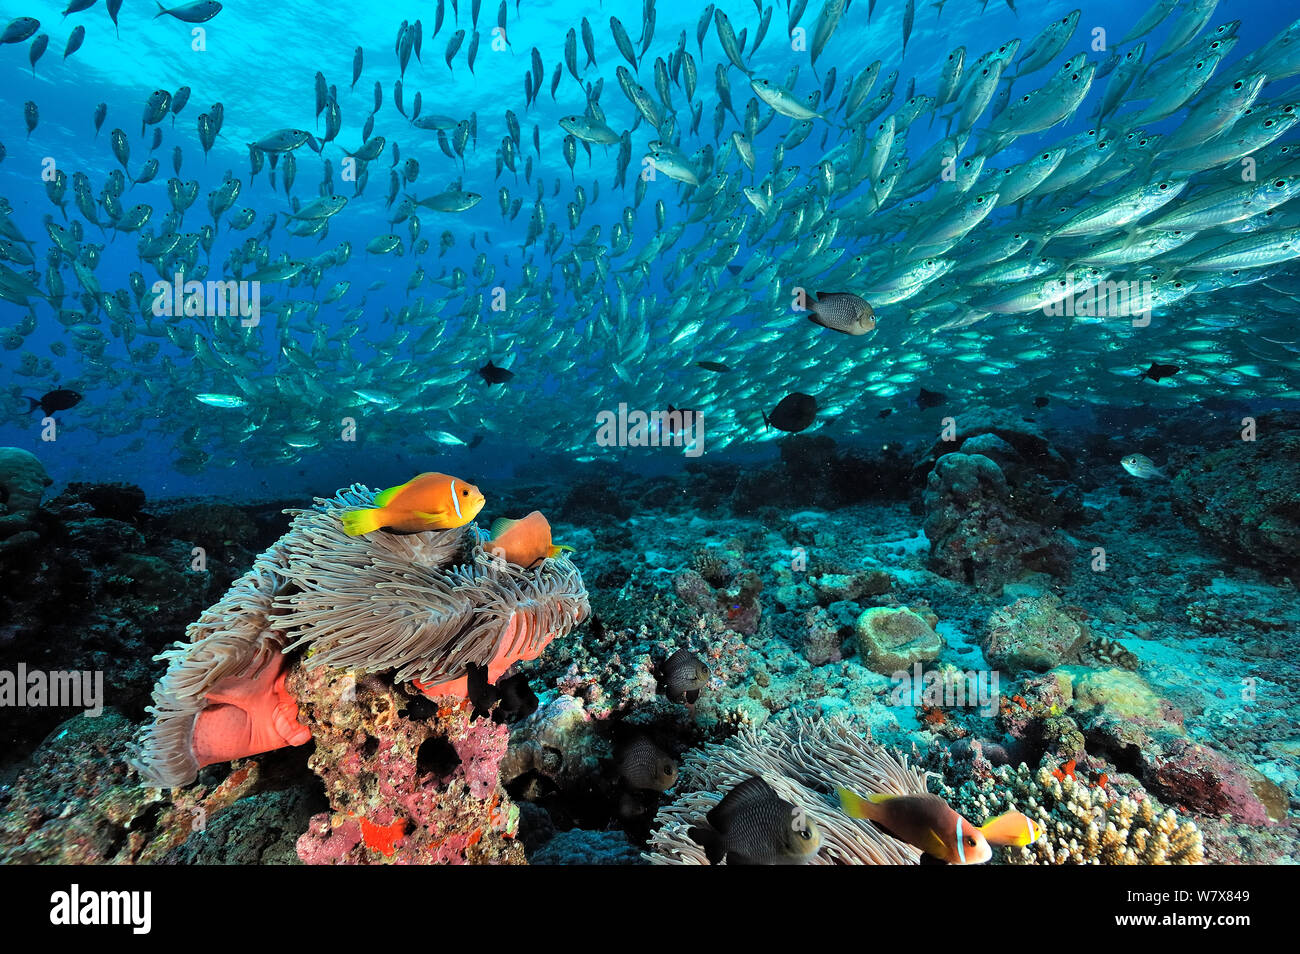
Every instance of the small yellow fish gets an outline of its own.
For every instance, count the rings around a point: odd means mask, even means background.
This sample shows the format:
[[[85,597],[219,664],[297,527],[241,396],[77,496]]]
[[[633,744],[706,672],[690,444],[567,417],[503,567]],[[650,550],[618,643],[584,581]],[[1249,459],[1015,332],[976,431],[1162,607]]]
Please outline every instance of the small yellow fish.
[[[1043,834],[1043,829],[1034,821],[1018,811],[1011,811],[990,820],[978,830],[982,833],[990,845],[1022,847],[1036,842]]]

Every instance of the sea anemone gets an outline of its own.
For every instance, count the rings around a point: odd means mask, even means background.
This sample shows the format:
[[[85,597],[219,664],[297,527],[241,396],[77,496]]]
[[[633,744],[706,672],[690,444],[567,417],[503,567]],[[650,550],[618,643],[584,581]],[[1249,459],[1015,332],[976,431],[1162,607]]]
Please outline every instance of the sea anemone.
[[[527,571],[485,552],[474,526],[407,535],[375,533],[350,538],[342,531],[340,513],[373,504],[375,492],[356,484],[330,499],[318,498],[313,509],[292,511],[291,527],[220,600],[187,629],[187,639],[157,657],[170,665],[154,692],[154,723],[143,731],[131,763],[149,783],[167,788],[190,784],[202,763],[195,753],[194,728],[210,693],[224,680],[250,677],[293,650],[307,649],[302,664],[311,669],[329,665],[367,674],[395,669],[397,680],[417,679],[435,687],[462,676],[468,664],[486,665],[494,678],[515,660],[535,658],[552,638],[565,633],[589,614],[588,596],[577,568],[563,555]]]
[[[865,820],[851,818],[841,811],[834,793],[840,785],[862,793],[922,794],[927,792],[924,773],[908,765],[907,759],[860,735],[840,720],[797,715],[790,727],[766,723],[759,731],[747,726],[725,744],[711,744],[689,753],[679,771],[678,797],[659,811],[646,858],[650,863],[682,865],[708,864],[703,847],[691,840],[688,829],[704,824],[706,815],[732,787],[754,774],[762,776],[782,798],[803,810],[822,832],[822,847],[810,864],[916,865],[920,851],[887,835]]]
[[[525,570],[484,550],[473,527],[404,535],[378,533],[347,537],[338,518],[339,510],[368,505],[373,494],[353,488],[317,510],[296,512],[293,529],[284,541],[286,591],[275,599],[276,626],[297,635],[286,649],[310,646],[306,667],[329,665],[364,673],[395,669],[397,680],[417,679],[429,685],[462,675],[467,664],[486,665],[502,657],[534,658],[557,633],[568,631],[589,613],[586,591],[577,568],[562,556],[544,561],[536,570]]]

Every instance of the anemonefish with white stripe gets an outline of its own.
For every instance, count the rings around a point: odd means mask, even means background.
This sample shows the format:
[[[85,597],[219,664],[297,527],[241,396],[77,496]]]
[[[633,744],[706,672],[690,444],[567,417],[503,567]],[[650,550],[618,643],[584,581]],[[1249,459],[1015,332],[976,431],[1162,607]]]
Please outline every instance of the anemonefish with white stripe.
[[[982,831],[956,812],[941,798],[933,794],[913,795],[872,794],[862,797],[845,788],[838,788],[842,810],[851,817],[868,819],[895,838],[919,849],[934,860],[961,865],[986,863],[992,856],[992,850]]]
[[[1043,835],[1043,829],[1039,824],[1018,811],[1011,811],[987,821],[979,830],[991,845],[1023,847],[1037,841]]]
[[[480,512],[486,500],[475,485],[442,473],[423,473],[404,484],[384,490],[375,499],[375,508],[347,512],[342,515],[343,530],[350,536],[357,536],[381,529],[399,533],[416,533],[429,530],[454,528],[466,525]]]

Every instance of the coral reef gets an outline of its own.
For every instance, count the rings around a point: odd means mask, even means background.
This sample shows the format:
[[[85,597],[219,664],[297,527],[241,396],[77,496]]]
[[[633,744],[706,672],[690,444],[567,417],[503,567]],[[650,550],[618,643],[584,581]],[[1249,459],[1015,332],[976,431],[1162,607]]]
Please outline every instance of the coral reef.
[[[622,832],[612,831],[599,832],[574,829],[556,835],[530,856],[529,863],[533,865],[639,865],[644,863],[640,852]]]
[[[28,547],[38,541],[41,536],[39,514],[41,501],[46,488],[53,483],[38,458],[29,452],[16,447],[0,447],[0,558],[11,552]]]
[[[747,467],[715,475],[719,482],[731,485],[727,501],[733,513],[756,514],[770,510],[787,512],[792,509],[812,507],[836,508],[869,499],[898,499],[905,494],[911,465],[897,446],[868,455],[858,448],[840,448],[831,437],[823,434],[797,434],[781,439],[779,446],[780,461],[767,467]]]
[[[1251,563],[1263,565],[1281,573],[1295,575],[1300,564],[1300,489],[1295,476],[1300,472],[1300,414],[1279,412],[1259,416],[1255,440],[1236,440],[1227,447],[1200,457],[1176,474],[1171,489],[1174,511],[1227,551]]]
[[[1285,796],[1275,784],[1254,768],[1188,737],[1183,723],[1185,717],[1138,674],[1123,668],[1060,667],[1024,684],[1023,707],[1004,706],[998,719],[1012,737],[1063,760],[1084,759],[1096,764],[1107,758],[1116,772],[1122,772],[1172,804],[1206,816],[1231,816],[1239,825],[1266,826],[1285,817]]]
[[[1054,480],[1064,480],[1070,476],[1070,464],[1054,447],[1044,431],[1037,425],[1001,411],[971,407],[952,417],[952,431],[933,443],[929,450],[918,458],[912,473],[914,483],[923,483],[943,456],[955,452],[989,457],[1018,485],[1025,474],[1032,473]]]
[[[728,744],[712,744],[691,752],[681,767],[676,798],[658,813],[646,857],[652,864],[708,864],[703,848],[690,839],[689,828],[703,824],[706,815],[732,787],[752,775],[760,775],[782,798],[801,809],[821,829],[822,847],[809,864],[915,864],[920,858],[920,851],[887,835],[865,820],[851,818],[841,811],[833,794],[840,785],[864,793],[922,794],[926,791],[923,773],[909,767],[906,759],[859,735],[841,721],[796,715],[788,727],[768,723],[760,730],[745,728]]]
[[[1048,594],[1038,598],[1020,598],[1009,606],[996,610],[990,618],[983,646],[986,657],[992,665],[1014,672],[1026,670],[1044,671],[1061,664],[1077,661],[1091,636],[1086,623],[1069,614],[1056,596]]]
[[[1020,811],[1040,824],[1045,834],[1037,841],[1024,847],[999,850],[1010,864],[1106,864],[1111,865],[1200,864],[1204,855],[1201,832],[1192,821],[1180,821],[1172,810],[1163,811],[1150,797],[1117,794],[1105,788],[1091,785],[1064,774],[1059,778],[1044,767],[1035,772],[1022,764],[1016,770],[1006,766],[994,769],[981,781],[968,781],[958,790],[947,789],[942,793],[954,808],[978,825],[1011,809]]]
[[[1103,636],[1096,636],[1084,647],[1080,655],[1082,662],[1088,666],[1119,668],[1130,670],[1137,670],[1139,663],[1138,657],[1117,640],[1109,639]]]
[[[1159,737],[1140,750],[1138,761],[1141,781],[1160,795],[1192,810],[1209,815],[1230,814],[1245,825],[1265,826],[1284,818],[1286,800],[1276,785],[1252,768],[1243,765],[1208,747],[1180,737]]]
[[[805,614],[806,628],[800,641],[800,651],[804,658],[813,666],[820,666],[829,662],[838,661],[842,658],[841,651],[843,640],[842,632],[844,627],[822,607],[815,607]]]
[[[819,604],[828,605],[839,602],[859,602],[868,597],[882,596],[892,588],[893,581],[889,574],[879,568],[855,573],[831,572],[809,573],[807,582],[815,590]]]
[[[737,551],[709,548],[697,552],[694,559],[696,569],[683,571],[673,578],[674,589],[685,604],[701,614],[715,614],[726,620],[729,629],[745,635],[752,635],[757,632],[762,614],[762,605],[757,597],[764,587],[761,578],[746,566],[742,555]]]
[[[261,767],[255,762],[235,767],[223,780],[201,783],[169,797],[157,789],[145,787],[132,778],[125,759],[132,724],[114,709],[107,709],[97,718],[78,716],[65,723],[37,751],[12,784],[0,786],[0,863],[107,864],[172,863],[184,852],[202,855],[219,818],[246,797],[266,790]],[[261,820],[259,840],[269,847],[288,817],[301,813],[302,795],[285,794],[279,812]],[[239,848],[247,860],[265,861],[247,840]]]
[[[585,710],[582,698],[561,694],[513,727],[510,736],[510,748],[501,765],[501,779],[507,784],[513,784],[531,772],[544,778],[557,788],[569,788],[598,772],[600,759],[609,756],[609,746],[596,734],[593,716]]]
[[[487,718],[473,719],[469,702],[447,698],[436,703],[374,675],[359,676],[335,669],[300,665],[291,670],[288,686],[302,700],[301,719],[310,729],[316,748],[307,763],[322,779],[331,810],[314,816],[296,848],[305,863],[524,864],[524,850],[515,839],[519,814],[500,785],[498,769],[507,748],[508,728]]]
[[[406,535],[380,533],[348,538],[337,516],[347,509],[371,505],[375,492],[355,486],[328,500],[318,499],[314,510],[295,511],[290,531],[260,557],[226,595],[186,630],[189,639],[163,654],[170,666],[154,692],[155,724],[144,731],[133,764],[154,784],[170,787],[189,783],[201,765],[306,741],[293,720],[292,704],[276,682],[285,664],[273,662],[280,654],[307,647],[306,667],[343,667],[361,674],[396,670],[396,679],[420,679],[427,691],[464,694],[464,674],[467,664],[485,665],[492,682],[513,662],[536,657],[555,636],[563,634],[588,614],[587,594],[576,567],[564,557],[544,561],[537,570],[524,570],[486,554],[473,527]],[[243,706],[243,720],[227,726],[228,706],[220,699],[261,676],[264,691],[259,704]],[[223,737],[207,751],[200,751],[195,742],[213,736],[204,726],[219,722]],[[266,693],[275,693],[274,704],[267,704]]]
[[[930,562],[933,569],[946,577],[984,588],[995,588],[1029,570],[1048,572],[1055,576],[1068,576],[1073,550],[1060,532],[1039,522],[1037,513],[1024,512],[1000,467],[985,455],[953,452],[939,458],[929,473],[923,498],[925,512],[924,531],[931,544]]]
[[[193,863],[410,862],[580,864],[701,863],[703,855],[685,832],[738,780],[756,771],[834,835],[816,863],[915,862],[916,853],[839,812],[832,787],[881,752],[909,752],[917,768],[846,784],[922,791],[920,768],[939,772],[956,807],[975,821],[1016,805],[1049,829],[1042,843],[995,853],[1008,863],[1189,861],[1286,863],[1299,860],[1300,743],[1295,732],[1300,680],[1289,636],[1300,626],[1300,599],[1272,556],[1255,568],[1220,557],[1195,519],[1176,520],[1177,485],[1127,479],[1115,463],[1125,452],[1147,452],[1171,473],[1229,484],[1222,446],[1165,448],[1163,418],[1104,441],[1067,445],[1068,435],[1012,419],[973,424],[960,412],[960,441],[919,448],[895,444],[877,461],[815,433],[772,442],[771,463],[741,466],[692,460],[679,475],[640,476],[611,467],[575,468],[571,482],[516,481],[493,491],[508,514],[570,504],[555,540],[578,547],[593,611],[560,612],[553,642],[533,660],[552,624],[516,626],[482,586],[526,604],[552,584],[576,592],[567,575],[501,575],[478,560],[469,530],[353,544],[338,539],[328,508],[361,505],[365,495],[294,512],[294,556],[287,554],[283,502],[148,501],[131,485],[72,484],[37,509],[38,539],[0,567],[0,651],[43,669],[102,670],[118,706],[95,720],[35,707],[5,710],[6,766],[0,766],[0,859],[26,862]],[[188,787],[165,791],[142,783],[126,766],[126,741],[163,666],[148,661],[193,622],[192,637],[163,681],[194,694],[185,704]],[[974,460],[968,514],[953,496],[936,502],[956,519],[950,542],[991,540],[994,568],[936,563],[919,525],[921,487],[904,479],[914,459],[922,483],[951,450]],[[532,715],[501,726],[462,707],[451,668],[481,636],[484,657],[525,676],[542,703]],[[914,660],[932,676],[1001,671],[990,704],[897,700],[888,674]],[[683,766],[667,793],[629,789],[618,765],[623,743],[642,736]],[[683,649],[707,663],[710,678],[693,704],[666,696],[656,666]],[[1106,551],[1107,566],[1065,576],[1037,547],[1067,531]],[[243,759],[277,725],[276,745],[300,731],[315,741]],[[464,605],[489,608],[489,632],[455,622]],[[378,611],[397,624],[372,626],[376,575],[384,580]],[[206,552],[206,569],[191,568],[194,546]]]
[[[20,660],[31,670],[102,673],[104,684],[112,687],[112,702],[132,717],[142,713],[157,673],[150,661],[232,578],[232,569],[215,559],[196,569],[192,554],[193,543],[174,538],[160,529],[143,509],[143,493],[132,485],[75,483],[42,505],[35,519],[40,536],[11,559],[0,558],[0,643],[11,667]],[[29,707],[7,709],[0,730],[2,760],[23,754],[70,714],[68,709]]]

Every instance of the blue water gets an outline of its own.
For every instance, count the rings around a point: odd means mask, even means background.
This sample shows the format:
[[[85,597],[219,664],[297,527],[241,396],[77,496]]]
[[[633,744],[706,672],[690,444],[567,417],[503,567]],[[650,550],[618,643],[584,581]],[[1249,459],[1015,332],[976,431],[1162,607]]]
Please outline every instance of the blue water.
[[[350,353],[318,375],[322,389],[349,394],[358,372],[381,370],[392,357],[374,350],[395,333],[387,313],[423,297],[427,310],[409,336],[445,321],[451,343],[414,355],[405,382],[463,367],[471,396],[453,417],[431,409],[381,411],[353,400],[338,408],[319,398],[321,446],[282,459],[272,434],[305,428],[287,420],[280,429],[241,410],[213,409],[193,401],[193,393],[238,391],[162,338],[159,358],[127,368],[121,340],[110,335],[105,355],[125,376],[96,373],[74,352],[53,358],[48,345],[67,336],[44,301],[34,305],[38,326],[19,350],[0,353],[11,412],[0,418],[0,443],[38,449],[55,479],[120,479],[140,483],[150,494],[327,491],[358,478],[381,486],[419,469],[466,467],[484,478],[588,456],[617,459],[594,446],[594,414],[627,400],[635,407],[704,406],[731,456],[770,451],[759,413],[808,381],[830,383],[820,402],[835,409],[816,425],[840,439],[899,441],[932,432],[932,422],[897,413],[880,423],[880,408],[906,408],[919,385],[987,403],[1013,385],[1062,388],[1061,414],[1087,405],[1182,404],[1214,396],[1287,403],[1300,385],[1293,350],[1259,382],[1247,375],[1236,388],[1193,378],[1136,393],[1131,374],[1189,333],[1220,338],[1237,363],[1255,359],[1234,344],[1247,307],[1232,295],[1186,303],[1156,337],[1137,340],[1103,333],[1039,334],[1030,324],[987,326],[977,348],[990,359],[1042,348],[1043,354],[976,377],[931,330],[941,319],[910,325],[907,305],[882,308],[876,334],[851,340],[790,320],[776,340],[751,340],[756,329],[775,327],[758,290],[753,309],[718,317],[710,313],[716,278],[664,275],[710,223],[692,224],[630,299],[644,309],[651,343],[627,370],[636,383],[626,386],[610,368],[617,350],[598,333],[592,346],[581,333],[619,290],[613,276],[591,280],[591,262],[582,262],[583,291],[578,300],[538,244],[520,253],[538,180],[545,183],[548,218],[566,233],[557,258],[572,249],[564,208],[574,195],[557,119],[583,111],[585,96],[566,69],[554,102],[548,89],[568,28],[590,17],[599,65],[583,70],[584,81],[605,80],[600,103],[615,131],[632,128],[638,116],[617,85],[609,16],[617,14],[635,43],[641,33],[641,3],[507,5],[509,51],[491,50],[496,4],[483,4],[475,76],[466,68],[467,36],[450,71],[442,60],[453,28],[471,29],[469,0],[432,36],[435,4],[396,2],[381,6],[231,2],[203,27],[206,51],[192,50],[192,25],[153,15],[143,1],[124,5],[117,36],[102,3],[63,20],[60,2],[7,3],[4,16],[36,16],[51,44],[32,75],[25,42],[0,48],[0,112],[6,157],[0,165],[0,193],[14,206],[13,221],[36,245],[38,267],[49,244],[41,220],[53,212],[38,174],[45,159],[89,176],[95,196],[117,163],[108,144],[112,128],[128,133],[133,175],[151,154],[162,166],[153,182],[126,191],[122,203],[154,206],[153,229],[166,211],[173,146],[184,150],[180,179],[199,181],[199,198],[185,218],[185,231],[209,220],[204,198],[228,171],[244,183],[234,207],[257,209],[255,225],[240,233],[221,228],[208,261],[216,279],[230,250],[259,232],[268,212],[282,213],[268,248],[301,261],[349,241],[351,262],[326,271],[319,288],[265,285],[264,299],[311,301],[339,280],[352,282],[344,298],[282,331],[268,314],[249,353],[263,356],[262,385],[291,368],[276,353],[279,335],[309,347],[313,333],[345,332],[345,313],[365,303]],[[957,43],[967,46],[967,64],[997,40],[1031,37],[1072,3],[1022,4],[1017,16],[1002,1],[949,0],[940,19],[930,4],[920,3],[905,58],[900,58],[903,3],[880,0],[868,27],[864,0],[853,2],[819,63],[839,73],[829,104],[838,104],[850,77],[874,60],[901,71],[892,108],[898,108],[913,77],[918,92],[934,93],[943,59]],[[358,148],[377,81],[385,91],[373,131],[389,140],[362,197],[352,199],[323,242],[285,234],[286,196],[261,173],[250,183],[247,144],[284,126],[323,132],[314,113],[314,74],[337,86],[343,130],[322,152],[334,163],[334,191],[351,197],[352,185],[339,180],[342,147]],[[385,200],[394,149],[420,162],[420,179],[407,189],[424,198],[458,180],[485,198],[466,214],[418,213],[430,249],[419,262],[431,279],[457,268],[470,272],[480,251],[507,289],[520,282],[525,259],[552,275],[552,311],[529,326],[566,330],[547,353],[536,350],[544,335],[483,309],[476,332],[456,339],[465,297],[428,281],[408,298],[405,283],[416,265],[405,221],[390,228]],[[696,5],[660,4],[653,40],[636,77],[653,94],[653,59],[670,54],[683,30],[698,70],[704,117],[693,137],[681,87],[672,88],[684,152],[713,142],[714,66],[727,61],[712,26],[698,53]],[[575,180],[592,200],[574,237],[599,224],[603,245],[630,202],[636,173],[653,132],[643,121],[635,130],[627,190],[612,187],[618,146],[578,148]],[[404,79],[406,109],[420,90],[424,112],[478,118],[478,136],[462,163],[444,157],[433,132],[416,129],[397,112],[392,96],[399,72],[393,45],[401,21],[423,18],[423,64],[412,57]],[[1295,11],[1286,3],[1219,3],[1210,24],[1240,18],[1239,43],[1221,69],[1279,33]],[[796,65],[801,98],[819,87],[806,58],[782,43],[787,13],[779,3],[751,69],[780,83]],[[82,388],[86,401],[62,415],[57,443],[49,447],[17,394],[38,395],[57,385]],[[96,275],[105,292],[122,287],[134,269],[158,277],[136,258],[134,233],[110,241],[89,225],[84,240],[105,244]],[[163,144],[150,154],[139,120],[148,93],[184,85],[194,90],[180,117],[162,121]],[[669,227],[689,212],[675,183],[662,179],[648,188],[623,265],[655,233],[653,203],[663,198]],[[1139,13],[1131,3],[1089,3],[1066,53],[1082,51],[1096,27],[1117,41]],[[1022,137],[998,155],[1005,166],[1085,129],[1105,80],[1097,80],[1084,108],[1051,131]],[[509,107],[522,125],[519,165],[533,158],[533,185],[495,165]],[[756,141],[757,175],[728,160],[734,186],[758,183],[790,121],[777,116]],[[784,160],[807,175],[839,138],[819,128]],[[666,313],[686,294],[705,329],[672,345]],[[217,101],[225,105],[223,132],[206,160],[198,144],[195,119]],[[321,158],[303,147],[292,195],[311,202],[321,182]],[[179,435],[194,424],[207,429],[201,444],[212,459],[177,469]],[[490,356],[524,373],[504,388],[487,388],[473,372]],[[330,438],[349,409],[364,411],[361,442],[345,446]],[[391,230],[404,238],[404,257],[366,255],[365,242]],[[525,109],[523,79],[536,46],[544,64],[542,91]],[[917,157],[942,134],[922,116],[907,139],[908,154]],[[724,4],[737,31],[757,29],[758,13],[750,2]],[[475,452],[430,442],[427,431],[488,438]],[[719,323],[739,329],[728,348],[693,346]],[[1077,380],[1079,369],[1122,351],[1122,370]],[[1188,315],[1208,310],[1219,318],[1219,331],[1181,332]],[[26,351],[51,362],[53,374],[17,375],[17,363]],[[739,369],[723,382],[693,367],[694,360],[725,360]],[[517,219],[504,221],[496,199],[501,185],[524,202]],[[85,45],[65,61],[61,52],[74,23],[87,26]],[[637,454],[640,467],[674,469],[680,454]],[[750,99],[749,87],[731,67],[732,96],[739,114]],[[24,139],[23,102],[38,104],[41,124]],[[779,248],[773,259],[797,269],[801,242]],[[868,246],[844,228],[836,241],[850,256]],[[355,46],[365,48],[365,71],[350,89]],[[91,113],[102,100],[109,116],[96,137]],[[24,317],[20,308],[0,301],[5,326]],[[811,34],[821,6],[813,2],[800,23]],[[1018,93],[1046,81],[1045,69],[1015,86]],[[442,231],[455,236],[454,249],[436,257]],[[1149,54],[1169,29],[1167,22],[1147,38]],[[78,283],[65,262],[61,272],[70,294]],[[1149,128],[1175,130],[1182,112]],[[540,127],[541,157],[533,155],[532,126]],[[739,265],[753,252],[742,233]],[[728,115],[723,142],[737,126]]]

